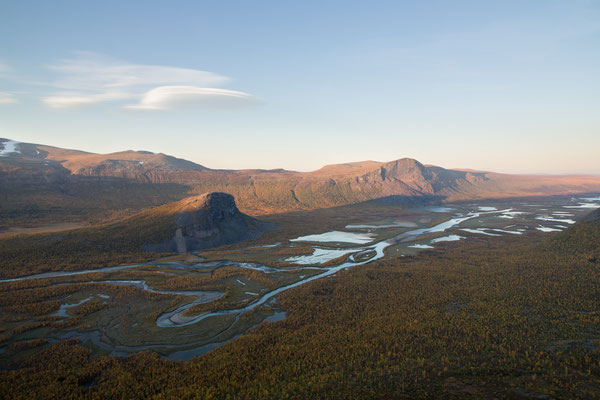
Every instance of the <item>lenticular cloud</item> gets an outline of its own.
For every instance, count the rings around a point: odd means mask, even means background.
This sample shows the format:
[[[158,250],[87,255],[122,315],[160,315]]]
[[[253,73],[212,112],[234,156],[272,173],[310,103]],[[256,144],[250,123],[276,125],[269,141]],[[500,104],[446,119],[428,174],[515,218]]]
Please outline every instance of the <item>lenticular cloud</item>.
[[[79,52],[74,58],[63,60],[50,68],[61,75],[52,85],[57,91],[41,100],[51,108],[71,108],[111,102],[128,102],[134,104],[125,104],[123,108],[135,110],[162,110],[185,106],[216,106],[225,107],[236,106],[256,101],[255,97],[248,93],[216,87],[229,82],[229,78],[215,73],[195,69],[156,65],[147,65],[128,63],[95,53]]]
[[[192,86],[162,86],[150,90],[144,94],[138,104],[131,105],[124,107],[129,109],[144,110],[163,110],[185,105],[220,106],[240,105],[256,101],[254,96],[243,92],[218,88],[207,88]]]

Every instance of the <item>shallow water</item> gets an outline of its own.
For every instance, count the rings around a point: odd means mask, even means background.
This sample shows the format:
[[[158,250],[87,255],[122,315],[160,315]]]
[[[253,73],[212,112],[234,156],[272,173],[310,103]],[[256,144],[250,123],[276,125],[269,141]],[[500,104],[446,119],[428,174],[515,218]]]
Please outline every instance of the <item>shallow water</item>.
[[[374,229],[395,228],[400,228],[404,227],[409,228],[418,226],[416,223],[410,222],[397,222],[390,224],[350,224],[345,226],[346,229]]]
[[[510,234],[521,235],[524,233],[521,231],[513,231],[502,229],[492,228],[491,230],[497,232],[508,233]]]
[[[373,241],[373,235],[368,233],[358,233],[338,231],[329,232],[318,234],[304,236],[293,239],[290,239],[290,242],[302,241],[303,242],[320,242],[341,243],[360,244],[364,244],[369,243]]]
[[[559,232],[563,229],[558,229],[554,228],[546,227],[539,225],[539,226],[534,229],[536,229],[543,232]]]
[[[69,304],[61,304],[58,311],[54,314],[52,316],[67,317],[69,316],[67,312],[68,309],[71,308],[78,306],[85,303],[93,298],[93,296],[90,296],[90,297],[83,299],[80,301],[75,303]]]
[[[141,266],[147,264],[137,264],[133,265],[126,265],[110,267],[101,268],[93,270],[67,271],[51,272],[31,275],[8,279],[0,280],[0,283],[21,281],[27,279],[38,279],[70,276],[86,274],[91,273],[103,273],[119,271],[136,267]]]
[[[493,233],[486,232],[486,228],[471,229],[467,228],[462,228],[459,230],[471,233],[481,234],[491,236],[501,236],[501,235]]]
[[[446,236],[434,239],[431,240],[431,243],[445,242],[450,241],[458,241],[462,239],[464,239],[466,238],[458,235],[449,235],[447,236]]]
[[[554,222],[571,224],[575,224],[576,221],[571,219],[551,218],[553,217],[545,216],[539,216],[535,219],[550,222]]]
[[[351,253],[355,252],[360,249],[335,249],[317,248],[313,248],[313,254],[309,255],[304,255],[289,257],[283,261],[294,264],[306,265],[315,264],[322,264]]]
[[[577,208],[586,209],[593,209],[600,208],[600,204],[594,203],[579,203],[578,205],[564,206],[562,207],[566,208],[577,209]]]
[[[437,207],[434,206],[430,207],[426,207],[422,208],[422,210],[427,211],[439,213],[453,212],[455,209],[448,207]]]
[[[29,279],[38,279],[73,276],[85,274],[100,273],[110,273],[143,266],[148,267],[155,267],[159,268],[164,267],[177,270],[210,269],[226,266],[233,266],[241,268],[255,270],[266,273],[281,272],[289,271],[291,269],[285,269],[270,267],[257,263],[239,262],[224,260],[218,261],[201,262],[197,264],[191,265],[182,264],[177,262],[162,262],[156,261],[144,264],[123,265],[119,266],[107,267],[97,269],[76,271],[66,271],[52,272],[23,276],[15,278],[0,280],[0,283],[14,282]]]

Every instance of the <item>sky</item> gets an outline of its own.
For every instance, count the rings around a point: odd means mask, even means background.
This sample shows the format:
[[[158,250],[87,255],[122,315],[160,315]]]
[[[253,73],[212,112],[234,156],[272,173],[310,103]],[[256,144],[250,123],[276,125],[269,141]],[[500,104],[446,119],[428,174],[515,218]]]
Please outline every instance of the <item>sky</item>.
[[[105,153],[134,149],[165,153],[217,169],[278,168],[307,171],[329,164],[367,160],[388,161],[406,157],[448,168],[466,168],[514,173],[549,173],[600,174],[600,1],[532,1],[259,1],[51,1],[3,0],[0,4],[0,138]]]

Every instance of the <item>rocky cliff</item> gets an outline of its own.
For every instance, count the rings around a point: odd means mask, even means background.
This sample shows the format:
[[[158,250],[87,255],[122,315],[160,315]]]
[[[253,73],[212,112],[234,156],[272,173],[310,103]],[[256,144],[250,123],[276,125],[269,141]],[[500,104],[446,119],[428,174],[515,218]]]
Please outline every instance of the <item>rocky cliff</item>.
[[[147,251],[168,252],[176,251],[181,253],[220,246],[258,237],[265,228],[264,224],[240,212],[237,207],[233,196],[226,193],[214,192],[188,198],[167,206],[176,226],[172,238],[161,243],[145,245]]]

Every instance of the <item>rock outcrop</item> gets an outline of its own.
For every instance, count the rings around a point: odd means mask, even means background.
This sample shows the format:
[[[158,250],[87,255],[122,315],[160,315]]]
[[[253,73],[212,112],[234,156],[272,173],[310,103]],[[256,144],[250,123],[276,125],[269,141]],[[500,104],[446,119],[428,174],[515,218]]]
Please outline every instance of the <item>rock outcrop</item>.
[[[229,244],[258,237],[264,230],[264,224],[240,212],[237,207],[233,196],[226,193],[214,192],[184,199],[172,205],[173,217],[177,227],[171,239],[159,244],[150,244],[146,246],[146,250],[160,252],[177,252],[181,253],[215,247]]]

